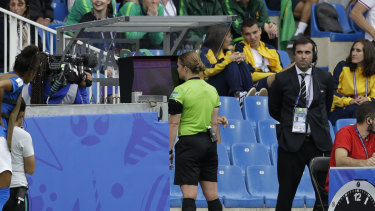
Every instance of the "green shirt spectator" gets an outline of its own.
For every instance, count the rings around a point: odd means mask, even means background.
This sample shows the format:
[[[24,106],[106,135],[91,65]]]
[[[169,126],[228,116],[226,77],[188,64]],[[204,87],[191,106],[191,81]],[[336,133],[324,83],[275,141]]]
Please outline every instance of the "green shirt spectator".
[[[249,18],[247,17],[252,17],[256,19],[260,27],[264,30],[265,23],[271,23],[266,6],[263,0],[223,0],[223,11],[225,15],[237,15],[236,20],[232,24],[232,33],[234,38],[241,37],[241,25],[244,19]]]
[[[180,16],[206,16],[219,15],[223,15],[223,12],[221,4],[219,0],[181,0],[181,3],[179,13]],[[203,36],[204,33],[205,35],[205,30],[201,29],[197,29],[195,30],[190,32],[189,34],[189,38],[193,38],[201,40]]]
[[[117,16],[164,16],[164,10],[162,6],[157,2],[155,2],[151,0],[140,0],[140,4],[139,4],[132,2],[128,2],[123,6],[122,6],[118,12]],[[149,36],[150,44],[149,46],[154,46],[161,45],[161,44],[163,40],[163,33],[161,32],[155,32],[151,33],[143,32],[126,32],[126,38],[131,39],[141,39],[146,37],[144,35]],[[142,47],[142,45],[141,44],[141,48],[151,48],[149,47]],[[144,45],[144,42],[140,43]]]
[[[66,23],[66,25],[70,25],[77,24],[85,14],[92,11],[93,6],[91,0],[76,0],[69,13]],[[113,10],[113,16],[115,15],[116,7],[116,0],[112,0]]]

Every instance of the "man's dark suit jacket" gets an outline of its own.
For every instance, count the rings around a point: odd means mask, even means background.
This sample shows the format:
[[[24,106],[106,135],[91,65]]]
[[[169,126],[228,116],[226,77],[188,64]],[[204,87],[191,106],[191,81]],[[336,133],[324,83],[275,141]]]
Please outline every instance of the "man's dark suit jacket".
[[[277,74],[276,73],[275,79],[269,91],[269,104],[268,104],[270,115],[275,119],[280,122],[276,127],[278,142],[279,146],[285,150],[291,152],[297,152],[302,146],[305,139],[305,134],[296,133],[292,133],[293,118],[295,103],[297,97],[300,89],[300,85],[295,66],[293,67]],[[307,113],[307,121],[310,125],[312,138],[317,148],[322,151],[330,151],[332,146],[332,140],[331,142],[329,123],[328,124],[327,114],[330,110],[333,98],[333,79],[330,73],[314,67],[312,71],[313,83],[313,100],[311,103]],[[296,106],[301,107],[301,105]]]

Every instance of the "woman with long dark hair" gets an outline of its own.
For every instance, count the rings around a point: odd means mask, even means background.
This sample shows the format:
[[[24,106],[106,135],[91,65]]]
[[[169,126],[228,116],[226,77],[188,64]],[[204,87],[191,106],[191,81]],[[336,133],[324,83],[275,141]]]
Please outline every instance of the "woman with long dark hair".
[[[9,186],[11,181],[12,171],[10,149],[11,151],[11,137],[13,129],[12,125],[16,123],[11,120],[13,110],[19,108],[19,103],[15,103],[15,101],[20,101],[19,96],[22,90],[23,85],[30,82],[34,78],[35,74],[39,67],[40,58],[39,53],[39,49],[35,46],[31,45],[24,48],[19,55],[16,56],[14,67],[14,74],[10,74],[10,73],[2,75],[0,81],[0,109],[1,113],[0,124],[0,209],[1,211],[9,196]]]
[[[186,82],[176,87],[171,95],[168,103],[170,116],[169,123],[169,158],[172,164],[173,158],[173,147],[175,148],[175,177],[174,184],[179,185],[183,194],[182,211],[191,211],[196,209],[195,201],[197,194],[198,182],[200,183],[210,211],[222,211],[222,205],[218,198],[217,185],[217,177],[218,161],[216,141],[221,142],[218,124],[218,113],[220,102],[216,89],[200,78],[199,74],[206,69],[199,57],[195,52],[189,52],[181,55],[178,60],[178,69],[179,78]],[[215,131],[217,139],[210,137],[210,130]],[[174,147],[176,135],[178,135],[179,140]]]
[[[232,41],[230,29],[227,25],[217,25],[209,28],[206,34],[205,40],[200,50],[200,58],[207,68],[203,73],[203,77],[208,80],[206,81],[216,88],[219,95],[222,96],[231,96],[240,97],[245,96],[252,86],[252,82],[251,73],[249,67],[244,63],[245,57],[244,53],[234,52],[232,54],[231,47],[231,41]]]
[[[350,53],[346,60],[338,63],[333,73],[335,89],[332,107],[328,117],[332,124],[335,125],[337,120],[343,118],[355,118],[358,106],[364,102],[369,101],[375,101],[375,47],[371,42],[365,39],[359,39],[353,43]]]

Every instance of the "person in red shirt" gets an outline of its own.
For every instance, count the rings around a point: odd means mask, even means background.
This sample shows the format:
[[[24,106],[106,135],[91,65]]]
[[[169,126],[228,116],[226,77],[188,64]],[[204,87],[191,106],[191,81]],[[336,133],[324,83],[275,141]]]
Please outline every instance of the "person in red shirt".
[[[359,106],[356,119],[357,123],[354,125],[349,125],[344,127],[337,132],[335,139],[334,144],[332,148],[330,162],[330,167],[340,167],[347,166],[354,167],[375,166],[375,102],[365,102]],[[328,193],[329,176],[327,175],[326,185],[325,187]]]

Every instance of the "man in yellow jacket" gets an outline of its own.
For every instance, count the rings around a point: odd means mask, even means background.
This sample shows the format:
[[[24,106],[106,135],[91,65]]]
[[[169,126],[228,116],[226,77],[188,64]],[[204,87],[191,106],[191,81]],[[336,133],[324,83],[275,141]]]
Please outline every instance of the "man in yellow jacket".
[[[244,40],[240,42],[235,45],[235,52],[243,52],[246,56],[246,63],[250,66],[252,78],[255,87],[257,91],[261,90],[263,88],[268,89],[267,81],[267,77],[276,73],[280,72],[284,68],[282,68],[279,55],[276,49],[272,46],[260,41],[261,37],[262,30],[258,23],[257,23],[256,19],[250,17],[250,18],[244,20],[242,24],[242,35]]]

